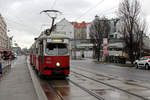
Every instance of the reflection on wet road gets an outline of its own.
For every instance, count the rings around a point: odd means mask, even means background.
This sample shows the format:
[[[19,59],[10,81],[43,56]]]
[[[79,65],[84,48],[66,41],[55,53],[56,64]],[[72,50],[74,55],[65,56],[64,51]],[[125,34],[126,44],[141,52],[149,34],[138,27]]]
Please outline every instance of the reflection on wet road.
[[[126,92],[110,86],[100,83],[97,82],[80,75],[73,73],[71,73],[70,77],[66,79],[48,80],[41,80],[41,84],[46,94],[49,99],[50,100],[150,100],[146,98],[139,95],[134,95],[131,93]],[[128,86],[128,90],[129,91],[139,91],[134,87],[132,88]],[[119,87],[119,83],[115,83],[118,84]],[[92,94],[90,93],[88,92],[92,92]],[[123,87],[126,88],[127,88],[127,87]],[[139,89],[138,87],[137,89]]]
[[[84,60],[72,60],[71,63],[71,68],[82,68],[87,69],[91,71],[96,71],[100,73],[108,74],[109,76],[112,75],[112,76],[124,78],[124,80],[138,80],[145,81],[145,82],[150,80],[149,74],[150,76],[150,70],[145,70],[133,68],[125,67],[121,67],[110,64],[96,63],[92,60],[94,59],[86,59]]]
[[[128,79],[127,79],[123,77],[110,75],[106,73],[97,72],[92,70],[79,67],[75,67],[71,68],[71,73],[69,77],[65,79],[51,79],[41,80],[41,85],[43,88],[49,100],[150,100],[150,87],[148,82],[138,80]]]
[[[96,98],[90,95],[86,92],[73,84],[67,80],[52,80],[48,81],[43,81],[41,82],[42,86],[43,87],[46,94],[48,98],[48,100],[97,100]]]
[[[75,72],[75,75],[81,78],[82,76],[83,78],[82,80],[88,79],[89,81],[85,82],[87,84],[90,80],[92,80],[102,85],[99,86],[107,85],[105,86],[111,87],[117,89],[114,91],[119,90],[120,92],[117,93],[121,93],[121,91],[124,92],[124,94],[129,94],[133,96],[133,99],[131,99],[131,96],[129,96],[128,100],[130,97],[130,100],[136,100],[138,100],[134,98],[134,96],[140,98],[142,99],[140,100],[148,100],[149,97],[150,99],[150,86],[148,84],[150,83],[144,83],[144,82],[142,83],[141,81],[133,80],[124,80],[118,79],[114,77],[110,76],[106,76],[102,74],[98,74],[93,72],[86,71],[81,69],[73,69],[73,75]],[[120,100],[122,100],[121,97]],[[128,97],[128,96],[124,96],[127,97]],[[73,76],[72,74],[71,76]],[[91,86],[93,86],[92,84]],[[87,85],[86,87],[88,87]],[[109,96],[108,94],[107,96]]]
[[[103,98],[105,99],[103,100],[145,100],[142,98],[137,97],[134,95],[132,95],[126,92],[122,91],[118,89],[105,84],[99,83],[101,82],[94,81],[86,77],[80,75],[74,74],[72,74],[70,78],[70,79],[74,81],[75,79],[75,82],[88,89],[92,91],[99,96]]]

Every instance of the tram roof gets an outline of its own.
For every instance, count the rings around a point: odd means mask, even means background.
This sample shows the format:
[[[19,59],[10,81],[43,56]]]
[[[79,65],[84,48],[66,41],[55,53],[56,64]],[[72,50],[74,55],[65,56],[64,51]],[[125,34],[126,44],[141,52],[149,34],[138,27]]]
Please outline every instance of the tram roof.
[[[57,34],[53,33],[49,36],[44,35],[41,37],[39,38],[45,38],[58,39],[70,39],[67,35],[59,33],[55,33]]]

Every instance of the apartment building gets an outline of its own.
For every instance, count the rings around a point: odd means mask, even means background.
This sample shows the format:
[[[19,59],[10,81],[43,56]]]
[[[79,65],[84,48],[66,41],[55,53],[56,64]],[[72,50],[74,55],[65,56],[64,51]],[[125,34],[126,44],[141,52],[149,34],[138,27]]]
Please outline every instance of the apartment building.
[[[80,23],[74,22],[71,23],[74,25],[74,35],[75,39],[81,39],[82,40],[87,38],[87,24],[89,23],[84,22]]]
[[[0,15],[0,49],[6,49],[7,47],[8,41],[7,43],[8,38],[7,33],[7,26],[5,21],[1,14]]]
[[[74,39],[74,27],[69,21],[64,18],[65,19],[63,19],[57,23],[56,24],[56,30],[57,32],[61,32],[66,35],[71,39]]]

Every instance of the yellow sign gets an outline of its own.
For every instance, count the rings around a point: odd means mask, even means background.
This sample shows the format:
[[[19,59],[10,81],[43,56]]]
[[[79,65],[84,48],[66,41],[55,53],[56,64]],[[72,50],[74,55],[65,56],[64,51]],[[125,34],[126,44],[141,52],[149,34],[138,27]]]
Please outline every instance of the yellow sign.
[[[52,42],[63,42],[62,39],[53,39]]]

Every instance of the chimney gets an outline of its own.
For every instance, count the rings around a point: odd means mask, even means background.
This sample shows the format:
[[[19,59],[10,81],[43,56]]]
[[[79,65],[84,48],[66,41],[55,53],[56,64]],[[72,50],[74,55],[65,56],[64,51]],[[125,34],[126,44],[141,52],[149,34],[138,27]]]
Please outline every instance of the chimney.
[[[99,16],[97,14],[95,17],[96,20],[99,20]]]

